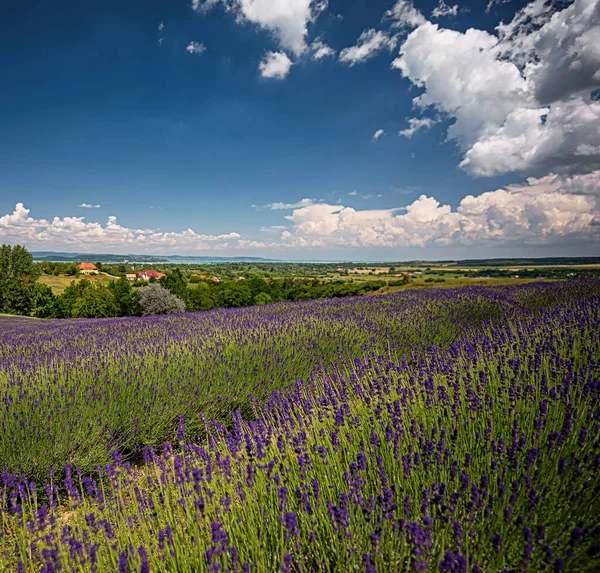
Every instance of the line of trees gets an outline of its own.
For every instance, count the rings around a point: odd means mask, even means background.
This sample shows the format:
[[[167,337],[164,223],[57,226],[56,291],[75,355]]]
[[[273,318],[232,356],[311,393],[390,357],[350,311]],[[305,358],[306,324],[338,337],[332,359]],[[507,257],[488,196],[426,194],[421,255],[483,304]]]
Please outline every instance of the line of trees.
[[[124,316],[136,316],[201,311],[219,307],[239,307],[276,302],[352,296],[361,295],[388,285],[404,284],[405,280],[356,282],[340,281],[324,282],[320,280],[290,278],[267,280],[255,276],[246,280],[228,280],[218,283],[193,277],[189,278],[177,267],[157,282],[146,286],[134,288],[124,275],[114,279],[107,285],[85,279],[75,280],[59,295],[55,295],[48,286],[38,281],[42,268],[33,262],[31,254],[22,246],[3,245],[0,249],[0,312],[43,318],[98,318]],[[57,263],[61,266],[44,266],[44,273],[73,268],[69,263]]]
[[[84,279],[72,282],[59,296],[54,295],[50,287],[38,281],[42,270],[47,274],[65,274],[75,276],[79,272],[75,263],[35,264],[31,254],[23,247],[19,245],[14,246],[3,244],[0,248],[0,313],[47,318],[95,318],[184,312],[185,304],[165,288],[159,285],[154,285],[135,291],[124,276],[114,280],[107,286]]]

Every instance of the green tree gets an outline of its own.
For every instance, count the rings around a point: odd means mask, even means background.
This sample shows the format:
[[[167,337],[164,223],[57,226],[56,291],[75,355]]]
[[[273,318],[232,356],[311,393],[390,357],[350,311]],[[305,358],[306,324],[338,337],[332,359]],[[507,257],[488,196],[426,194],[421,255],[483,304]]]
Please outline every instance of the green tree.
[[[182,300],[187,308],[189,305],[189,291],[185,277],[179,268],[175,268],[174,271],[169,273],[164,277],[159,280],[159,284],[164,288]]]
[[[53,310],[53,316],[56,318],[70,318],[72,314],[72,305],[68,299],[61,295],[55,297],[54,301]]]
[[[126,277],[122,276],[117,280],[112,281],[108,287],[114,298],[117,308],[117,316],[132,316],[134,313],[133,289]]]
[[[78,318],[103,318],[116,316],[118,311],[117,304],[113,295],[109,289],[100,284],[86,289],[81,296],[75,301],[72,311],[72,316]]]
[[[27,316],[31,314],[33,303],[33,287],[26,278],[23,280],[12,280],[5,283],[0,289],[0,295],[3,300],[1,311],[10,314],[14,314]]]
[[[259,292],[254,298],[254,304],[259,305],[268,304],[272,302],[271,298],[268,294],[264,292]]]
[[[76,302],[89,289],[93,288],[92,283],[87,279],[83,279],[78,281],[74,280],[66,288],[61,295],[56,298],[55,303],[55,313],[58,318],[70,318],[73,314],[73,309]]]
[[[197,287],[190,289],[189,298],[190,310],[195,311],[201,311],[214,309],[215,303],[211,295],[210,288],[208,284],[204,282],[200,282]]]
[[[219,291],[219,306],[230,307],[237,307],[248,306],[252,304],[252,298],[249,286],[243,282],[229,281],[231,282],[224,283]]]
[[[42,283],[37,283],[34,285],[33,298],[33,315],[38,318],[50,318],[55,316],[55,298],[50,287]]]
[[[248,284],[251,292],[251,296],[254,298],[260,293],[264,293],[268,290],[268,286],[265,280],[259,277],[254,277],[248,280],[246,284]]]
[[[77,276],[79,273],[79,268],[77,263],[73,262],[68,264],[64,271],[64,274],[68,276]]]
[[[4,244],[0,248],[0,312],[27,315],[31,313],[33,302],[33,286],[39,277],[40,271],[39,266],[33,263],[32,255],[21,245],[12,246]]]

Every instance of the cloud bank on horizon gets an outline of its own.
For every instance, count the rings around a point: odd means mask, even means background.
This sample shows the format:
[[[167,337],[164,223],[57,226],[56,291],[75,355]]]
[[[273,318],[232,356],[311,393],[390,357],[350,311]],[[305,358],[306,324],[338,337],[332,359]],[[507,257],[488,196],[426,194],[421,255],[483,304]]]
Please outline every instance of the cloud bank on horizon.
[[[180,232],[163,232],[151,229],[132,229],[118,225],[116,217],[110,216],[105,224],[86,222],[84,217],[56,217],[51,220],[31,218],[30,211],[20,202],[12,213],[0,217],[0,240],[24,243],[33,248],[47,250],[49,245],[92,251],[100,245],[103,250],[113,251],[118,248],[151,254],[171,252],[192,253],[200,251],[287,251],[309,248],[323,249],[344,246],[398,248],[412,247],[487,246],[502,244],[557,244],[564,240],[597,241],[600,216],[598,205],[600,174],[595,172],[586,175],[570,176],[549,175],[540,179],[529,178],[526,185],[515,185],[474,196],[465,196],[455,210],[432,197],[422,195],[405,207],[375,210],[360,210],[339,204],[334,205],[305,198],[294,204],[276,203],[266,205],[265,209],[292,212],[282,217],[288,224],[270,227],[281,234],[277,240],[258,240],[233,232],[216,235],[200,234],[190,229]]]
[[[123,249],[150,252],[249,251],[266,253],[273,250],[390,247],[394,248],[505,245],[552,245],[567,242],[600,242],[600,0],[574,0],[569,3],[532,0],[507,23],[500,22],[493,33],[472,27],[463,32],[450,27],[461,6],[439,1],[429,18],[409,0],[399,0],[382,12],[379,29],[371,27],[361,32],[354,45],[333,49],[320,37],[311,37],[311,26],[328,11],[328,0],[193,0],[190,7],[201,16],[221,8],[234,17],[233,26],[254,25],[270,34],[279,48],[262,53],[257,70],[264,80],[283,82],[300,66],[319,65],[323,59],[336,60],[339,66],[367,66],[375,56],[390,55],[390,74],[400,74],[418,93],[413,100],[413,114],[396,136],[409,138],[440,123],[449,141],[454,142],[459,153],[458,166],[470,176],[482,178],[508,174],[527,178],[527,182],[462,197],[456,209],[425,193],[409,204],[387,209],[360,209],[310,198],[276,201],[262,208],[269,211],[287,211],[279,225],[267,227],[279,237],[265,239],[260,228],[246,236],[234,231],[211,236],[191,230],[172,232],[121,227],[113,215],[103,224],[76,217],[33,218],[24,203],[18,203],[13,213],[0,216],[0,240],[25,243],[32,248],[101,247],[107,250]],[[194,40],[187,47],[189,54],[202,54],[207,48]],[[376,142],[389,131],[377,126],[371,141]],[[83,203],[82,207],[100,207]]]

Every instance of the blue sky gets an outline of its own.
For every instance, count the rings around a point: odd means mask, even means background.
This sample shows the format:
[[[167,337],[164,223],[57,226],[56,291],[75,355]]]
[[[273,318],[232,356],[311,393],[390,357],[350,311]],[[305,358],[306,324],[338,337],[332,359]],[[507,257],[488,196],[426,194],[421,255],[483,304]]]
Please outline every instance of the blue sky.
[[[35,250],[278,256],[290,259],[390,259],[520,255],[597,254],[599,226],[598,201],[600,150],[597,57],[584,48],[598,27],[593,16],[597,1],[583,0],[547,8],[536,2],[465,2],[361,0],[289,0],[109,1],[98,3],[40,1],[35,4],[16,3],[4,9],[5,32],[0,39],[0,66],[3,78],[0,99],[0,240],[23,243]],[[577,82],[567,76],[556,48],[571,41],[579,69]],[[568,94],[549,84],[549,76],[578,85]],[[558,20],[574,32],[565,39],[555,29]],[[529,74],[526,63],[541,60],[541,71]],[[414,101],[425,93],[426,106]],[[591,116],[582,126],[576,117]],[[476,204],[464,197],[483,197]]]

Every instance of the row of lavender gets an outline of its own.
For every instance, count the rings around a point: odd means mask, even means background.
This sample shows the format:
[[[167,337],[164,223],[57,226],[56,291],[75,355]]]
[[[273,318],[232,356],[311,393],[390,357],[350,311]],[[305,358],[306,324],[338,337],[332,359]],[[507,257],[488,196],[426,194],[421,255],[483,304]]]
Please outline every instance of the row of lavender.
[[[361,347],[375,337],[378,350],[392,358],[401,356],[414,345],[448,343],[470,326],[503,313],[510,316],[557,298],[587,296],[599,290],[599,283],[531,286],[505,289],[477,288],[448,291],[406,292],[384,297],[318,301],[215,311],[181,316],[72,321],[17,321],[12,327],[5,322],[0,330],[0,471],[21,472],[38,481],[45,479],[51,466],[59,473],[67,462],[80,467],[85,474],[110,461],[112,451],[139,458],[143,446],[157,446],[176,437],[178,416],[184,415],[189,438],[204,435],[202,415],[228,422],[232,411],[239,408],[247,419],[250,415],[250,396],[261,399],[299,378],[306,379],[319,359],[329,363],[342,354],[360,356]]]
[[[204,441],[186,441],[186,417],[179,418],[176,445],[164,444],[158,456],[152,448],[144,448],[144,465],[133,466],[118,454],[94,476],[82,475],[77,467],[68,466],[66,478],[36,488],[26,477],[4,474],[1,500],[3,535],[0,539],[0,559],[7,570],[28,571],[317,571],[597,571],[600,567],[600,476],[600,296],[574,297],[555,291],[565,301],[545,311],[523,313],[468,333],[445,349],[433,346],[414,350],[401,357],[381,352],[381,340],[372,339],[359,358],[339,358],[335,364],[323,363],[287,392],[273,392],[267,400],[252,402],[253,422],[246,422],[237,411],[230,427],[206,421]]]

